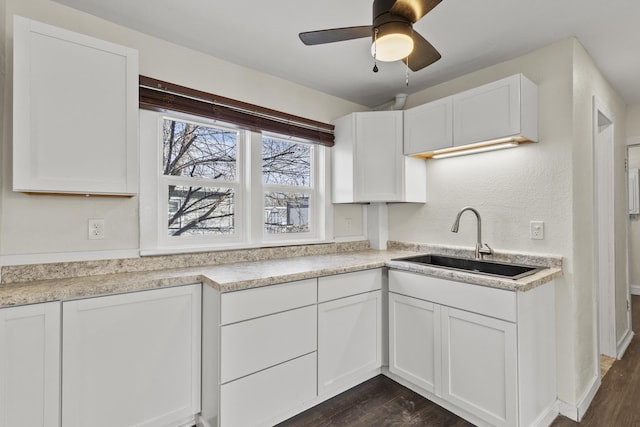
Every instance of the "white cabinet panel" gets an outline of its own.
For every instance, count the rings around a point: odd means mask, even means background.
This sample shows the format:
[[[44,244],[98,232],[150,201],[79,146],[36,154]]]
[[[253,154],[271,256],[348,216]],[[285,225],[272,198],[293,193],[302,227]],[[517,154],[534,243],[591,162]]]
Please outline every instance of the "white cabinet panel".
[[[63,342],[62,421],[64,427],[87,426],[156,426],[177,425],[200,411],[201,285],[193,285],[63,302]]]
[[[442,393],[443,398],[496,426],[513,426],[517,424],[517,363],[516,324],[451,308],[443,307],[442,312],[443,380]]]
[[[428,152],[439,149],[452,146],[453,144],[453,97],[446,97],[404,111],[404,155]]]
[[[524,138],[533,141],[537,141],[537,86],[521,74],[517,74],[512,76],[454,95],[453,102],[454,145],[462,145],[515,136]]]
[[[436,394],[440,394],[441,375],[440,306],[429,302],[396,294],[390,292],[389,297],[389,370],[430,392]]]
[[[315,352],[317,347],[316,333],[317,327],[317,314],[315,305],[258,318],[221,327],[220,349],[221,353],[221,384],[286,361],[310,352]]]
[[[0,426],[23,427],[58,427],[60,418],[60,302],[47,303],[0,309]]]
[[[381,290],[357,295],[318,304],[318,391],[319,395],[356,385],[367,375],[381,366],[381,339],[382,315]]]
[[[411,272],[395,270],[389,270],[389,291],[398,293],[478,313],[503,319],[508,321],[515,322],[517,318],[516,292],[494,288],[453,281]],[[464,298],[459,297],[464,294]]]
[[[348,296],[382,289],[382,269],[373,269],[321,277],[318,280],[318,301],[323,302]]]
[[[333,203],[376,202],[426,202],[426,167],[423,161],[403,156],[403,111],[377,111],[353,113],[335,120],[335,145],[332,150],[332,189]]]
[[[220,407],[220,427],[248,427],[272,425],[301,408],[316,397],[316,354],[315,352],[226,384],[221,386]]]
[[[127,195],[137,194],[138,185],[138,54],[135,50],[16,16],[14,20],[13,149],[13,191],[34,192]]]
[[[221,324],[223,325],[266,315],[317,303],[317,278],[304,280],[225,293],[221,294]]]

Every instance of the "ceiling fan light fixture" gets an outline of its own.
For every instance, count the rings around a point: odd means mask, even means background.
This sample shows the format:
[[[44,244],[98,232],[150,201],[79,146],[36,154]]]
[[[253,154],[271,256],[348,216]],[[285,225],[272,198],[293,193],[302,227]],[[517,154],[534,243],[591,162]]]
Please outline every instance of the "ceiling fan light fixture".
[[[371,48],[371,54],[376,59],[385,62],[397,61],[407,57],[413,51],[414,45],[414,41],[411,36],[412,30],[411,26],[405,23],[395,22],[390,22],[379,26],[375,30],[374,39]]]

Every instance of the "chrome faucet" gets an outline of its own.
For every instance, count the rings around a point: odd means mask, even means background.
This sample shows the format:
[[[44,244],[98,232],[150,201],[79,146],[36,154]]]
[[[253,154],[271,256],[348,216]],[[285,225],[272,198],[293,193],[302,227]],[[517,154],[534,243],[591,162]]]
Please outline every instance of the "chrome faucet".
[[[477,240],[475,248],[475,259],[482,259],[486,255],[491,255],[493,251],[486,243],[482,244],[481,227],[481,218],[479,212],[475,209],[471,207],[465,207],[458,212],[458,213],[451,229],[452,232],[457,233],[459,228],[459,224],[462,213],[466,211],[470,211],[474,213],[476,217],[477,221]]]

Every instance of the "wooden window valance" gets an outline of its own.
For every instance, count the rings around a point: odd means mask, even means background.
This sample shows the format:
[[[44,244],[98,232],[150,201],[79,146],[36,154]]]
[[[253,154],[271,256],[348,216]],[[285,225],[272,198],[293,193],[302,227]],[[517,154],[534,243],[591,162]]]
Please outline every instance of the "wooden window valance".
[[[205,92],[174,84],[144,76],[139,76],[139,108],[160,111],[167,110],[200,116],[233,124],[252,131],[266,131],[303,139],[313,143],[331,147],[334,143],[333,125],[312,120]]]

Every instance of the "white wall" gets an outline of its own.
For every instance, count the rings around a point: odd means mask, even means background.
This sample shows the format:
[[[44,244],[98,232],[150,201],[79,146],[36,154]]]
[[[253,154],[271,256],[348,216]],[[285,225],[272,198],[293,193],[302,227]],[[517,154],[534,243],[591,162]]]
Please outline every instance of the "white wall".
[[[389,239],[473,247],[475,243],[475,218],[471,215],[463,216],[458,234],[451,233],[450,229],[457,213],[464,205],[478,208],[483,220],[483,240],[496,249],[524,252],[558,254],[564,256],[564,276],[556,281],[556,299],[558,358],[558,392],[560,399],[571,404],[577,404],[588,389],[596,373],[595,310],[593,266],[593,200],[591,138],[591,97],[595,90],[620,119],[619,129],[624,129],[624,106],[590,62],[583,49],[575,39],[568,39],[517,58],[428,89],[409,97],[408,107],[417,105],[513,74],[522,72],[539,86],[539,142],[512,149],[442,160],[430,160],[427,166],[428,201],[426,205],[393,205],[389,207]],[[529,223],[532,219],[545,222],[545,240],[529,239]],[[574,74],[574,63],[585,70]],[[620,144],[625,139],[616,133]]]
[[[630,285],[640,291],[640,215],[631,215],[629,218],[630,223],[629,238],[629,279]],[[640,146],[629,147],[629,168],[640,168]]]
[[[62,196],[29,196],[11,192],[11,71],[13,14],[19,15],[138,49],[140,58],[140,74],[256,104],[320,121],[328,122],[342,115],[367,108],[268,75],[232,64],[125,28],[47,0],[2,0],[6,5],[6,18],[2,20],[1,35],[8,54],[1,70],[7,70],[7,78],[1,89],[7,93],[2,106],[5,110],[2,137],[2,188],[0,226],[0,254],[8,264],[21,254],[81,253],[80,257],[89,256],[88,251],[94,251],[94,257],[119,253],[136,255],[138,247],[138,199],[89,198]],[[102,240],[87,240],[87,218],[105,218],[106,238]],[[354,217],[353,208],[335,208],[335,222],[338,231],[348,235],[345,218]],[[357,216],[350,229],[359,227],[361,222]]]
[[[640,292],[640,215],[634,215],[630,217],[629,228],[629,284],[637,289],[633,292]],[[635,137],[640,138],[640,104],[627,106],[626,137]],[[629,168],[640,168],[640,146],[635,146],[629,149]]]

